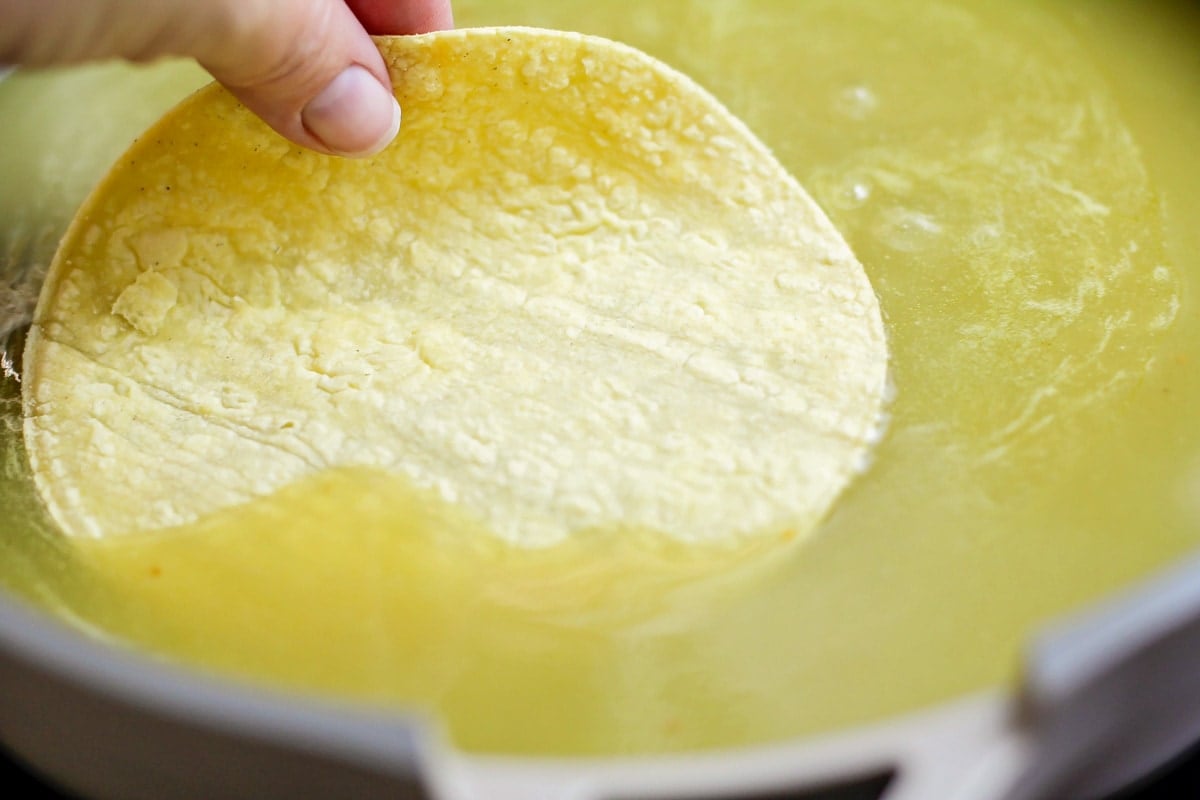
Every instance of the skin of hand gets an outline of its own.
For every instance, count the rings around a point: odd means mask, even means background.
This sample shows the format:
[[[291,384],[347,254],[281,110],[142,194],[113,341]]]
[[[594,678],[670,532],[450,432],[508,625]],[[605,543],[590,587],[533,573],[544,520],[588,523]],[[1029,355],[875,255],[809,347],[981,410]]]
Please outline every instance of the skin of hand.
[[[401,112],[393,96],[386,66],[369,36],[373,34],[412,34],[453,27],[450,0],[148,0],[0,0],[0,64],[46,66],[109,58],[146,61],[165,56],[193,57],[245,104],[282,135],[303,146],[335,155],[364,156],[378,152],[396,136]]]

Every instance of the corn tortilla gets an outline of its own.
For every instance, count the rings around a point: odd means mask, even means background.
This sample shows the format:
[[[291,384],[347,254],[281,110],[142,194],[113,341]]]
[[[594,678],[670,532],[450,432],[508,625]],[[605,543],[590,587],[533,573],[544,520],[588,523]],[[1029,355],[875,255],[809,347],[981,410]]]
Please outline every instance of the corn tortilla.
[[[694,82],[641,52],[607,40],[562,32],[496,27],[380,40],[405,117],[398,141],[368,161],[343,160],[303,151],[279,138],[217,86],[200,91],[143,136],[119,162],[73,222],[48,276],[26,347],[25,438],[38,490],[68,536],[106,536],[184,524],[335,467],[380,467],[441,495],[511,543],[540,547],[595,528],[652,531],[691,543],[810,531],[863,464],[881,421],[888,355],[878,303],[861,265],[821,210],[748,129]]]

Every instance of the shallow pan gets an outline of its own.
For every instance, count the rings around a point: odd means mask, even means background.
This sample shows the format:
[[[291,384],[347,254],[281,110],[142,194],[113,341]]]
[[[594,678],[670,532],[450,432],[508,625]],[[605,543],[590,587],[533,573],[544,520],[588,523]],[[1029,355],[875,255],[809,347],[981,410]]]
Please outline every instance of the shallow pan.
[[[62,543],[42,532],[15,428],[3,427],[4,584],[11,590],[0,603],[0,735],[9,747],[63,785],[94,797],[374,796],[594,800],[781,797],[1028,798],[1099,795],[1146,773],[1200,736],[1200,688],[1190,679],[1200,648],[1200,565],[1190,554],[1199,540],[1200,328],[1193,301],[1200,270],[1200,167],[1192,149],[1200,134],[1197,12],[1190,3],[1028,4],[1016,10],[982,2],[786,3],[545,4],[460,2],[460,24],[521,23],[583,29],[634,43],[696,76],[760,133],[828,211],[868,268],[887,317],[897,389],[892,426],[871,467],[814,537],[774,565],[681,651],[705,686],[668,710],[690,721],[689,701],[715,710],[719,724],[667,736],[645,687],[608,686],[605,701],[629,711],[632,744],[590,739],[538,708],[575,708],[593,684],[546,690],[502,676],[475,703],[408,715],[397,696],[380,703],[259,667],[239,673],[215,651],[192,668],[162,663],[187,660],[128,629],[105,629],[86,602],[62,592]],[[0,240],[8,284],[6,336],[16,330],[62,227],[83,195],[127,140],[200,78],[179,64],[144,71],[115,68],[14,78],[0,85]],[[12,421],[20,360],[15,338],[4,350],[6,422]],[[520,653],[487,665],[519,668]],[[676,687],[682,671],[658,679]]]

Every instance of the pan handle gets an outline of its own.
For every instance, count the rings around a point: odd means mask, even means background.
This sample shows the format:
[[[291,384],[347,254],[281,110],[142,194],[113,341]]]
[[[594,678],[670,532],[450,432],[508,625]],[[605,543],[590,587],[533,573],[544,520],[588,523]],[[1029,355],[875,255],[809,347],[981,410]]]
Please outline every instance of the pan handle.
[[[1193,678],[1200,647],[1200,554],[1129,592],[1052,625],[1033,641],[1025,660],[1024,674],[1015,702],[1001,693],[986,694],[873,730],[824,740],[708,757],[618,762],[459,760],[432,771],[443,778],[434,794],[447,800],[729,800],[791,796],[890,772],[886,789],[861,795],[886,800],[1031,800],[1054,797],[1092,797],[1107,794],[1152,771],[1200,739],[1200,683]]]
[[[566,759],[557,760],[442,755],[442,762],[429,764],[432,794],[440,800],[765,800],[773,798],[835,797],[880,800],[1009,800],[1011,787],[1028,765],[1027,739],[1012,726],[1012,701],[1002,693],[986,693],[925,713],[863,731],[820,740],[700,756],[607,760]]]
[[[1194,677],[1200,658],[1200,555],[1194,555],[1138,587],[1054,624],[1033,642],[1026,659],[1025,674],[1018,709],[1023,725],[1036,733],[1038,758],[1020,784],[1027,796],[1059,796],[1068,784],[1073,797],[1106,794],[1156,769],[1200,739],[1200,684]]]
[[[915,800],[929,798],[1028,800],[1058,797],[1096,797],[1107,795],[1152,772],[1200,740],[1200,684],[1194,677],[1200,654],[1200,557],[1198,553],[1125,593],[1057,621],[1034,639],[1027,653],[1022,680],[1007,733],[979,746],[977,753],[934,738],[922,743],[922,751],[901,764],[901,779],[885,800]],[[902,780],[906,767],[911,780]]]
[[[1021,778],[1028,770],[1033,757],[1032,745],[1027,734],[1010,720],[981,729],[976,725],[952,725],[932,730],[911,743],[898,757],[895,778],[878,800],[1032,800],[1017,790]]]

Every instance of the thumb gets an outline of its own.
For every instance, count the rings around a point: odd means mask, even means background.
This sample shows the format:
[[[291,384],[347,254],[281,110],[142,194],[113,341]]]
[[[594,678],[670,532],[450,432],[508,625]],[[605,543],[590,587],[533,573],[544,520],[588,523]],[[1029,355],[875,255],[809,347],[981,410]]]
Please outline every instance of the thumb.
[[[323,152],[352,156],[371,155],[386,146],[398,133],[401,111],[393,95],[386,66],[365,29],[343,0],[225,0],[199,3],[182,0],[192,13],[211,14],[206,34],[195,34],[185,55],[191,55],[238,98],[282,135],[297,143]],[[195,10],[208,6],[208,13]]]

